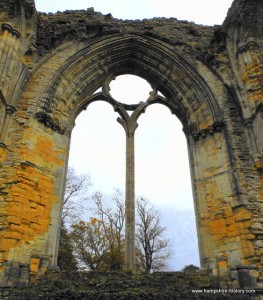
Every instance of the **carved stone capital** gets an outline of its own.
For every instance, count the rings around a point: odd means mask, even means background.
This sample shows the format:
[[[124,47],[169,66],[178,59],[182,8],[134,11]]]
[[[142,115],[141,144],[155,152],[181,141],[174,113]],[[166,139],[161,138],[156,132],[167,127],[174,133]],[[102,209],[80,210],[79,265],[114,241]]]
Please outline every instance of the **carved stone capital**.
[[[238,52],[238,54],[242,54],[242,53],[246,52],[247,48],[245,43],[239,43],[238,48],[237,54]]]
[[[21,36],[20,32],[19,31],[15,29],[9,24],[4,23],[4,24],[1,25],[3,31],[7,31],[13,35],[11,36],[17,37],[15,38],[20,38]]]
[[[13,28],[12,27],[11,25],[5,23],[1,25],[2,31],[9,31],[7,32],[12,33]]]
[[[12,31],[12,35],[18,39],[18,37],[19,39],[21,35],[18,30],[13,29]]]
[[[7,105],[6,108],[6,113],[9,115],[11,115],[15,113],[17,109],[15,109],[17,108],[11,105]]]
[[[247,49],[250,50],[254,50],[256,46],[257,45],[255,41],[251,41],[247,43]]]
[[[250,38],[245,42],[240,42],[238,45],[238,49],[237,53],[240,54],[241,54],[249,50],[254,50],[254,49],[257,45],[257,43],[252,39],[254,38]]]
[[[192,136],[195,141],[198,141],[199,139],[200,133],[198,132],[194,132],[193,131]]]
[[[203,129],[200,131],[200,135],[203,139],[204,138],[207,136],[207,129]]]

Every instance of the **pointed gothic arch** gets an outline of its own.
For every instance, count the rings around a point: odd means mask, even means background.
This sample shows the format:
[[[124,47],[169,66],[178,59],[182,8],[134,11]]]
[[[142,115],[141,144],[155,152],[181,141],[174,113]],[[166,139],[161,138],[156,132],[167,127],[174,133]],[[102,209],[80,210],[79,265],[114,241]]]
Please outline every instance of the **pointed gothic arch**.
[[[183,57],[170,49],[166,46],[161,44],[158,40],[134,34],[116,34],[118,35],[104,38],[87,46],[86,44],[80,45],[71,44],[65,49],[60,49],[56,50],[57,53],[52,55],[50,59],[52,61],[56,58],[62,56],[64,52],[74,54],[67,57],[67,61],[56,71],[50,69],[46,75],[49,81],[45,86],[38,104],[38,113],[46,114],[47,118],[51,121],[58,118],[61,113],[56,107],[58,103],[64,102],[68,112],[63,110],[63,114],[69,114],[82,102],[104,83],[109,78],[123,74],[133,74],[142,77],[152,84],[166,96],[170,103],[170,107],[183,123],[186,129],[191,127],[195,128],[197,134],[201,131],[221,123],[222,121],[218,104],[210,88],[198,72]],[[45,70],[46,63],[37,68],[36,74]],[[64,131],[68,125],[64,119],[64,124],[59,126]],[[211,71],[210,77],[215,77]],[[53,105],[56,109],[52,109]]]
[[[160,90],[166,97],[161,97],[154,91],[148,101],[134,108],[134,131],[136,127],[136,121],[140,114],[150,105],[154,103],[161,103],[167,106],[180,120],[184,127],[184,131],[188,140],[188,144],[193,185],[201,259],[203,266],[214,271],[218,269],[218,263],[209,257],[216,247],[212,240],[207,239],[208,234],[200,225],[204,213],[202,206],[207,206],[203,191],[217,190],[219,199],[223,200],[226,206],[240,205],[238,197],[233,197],[229,202],[226,195],[234,195],[239,188],[235,180],[235,175],[231,169],[231,157],[226,155],[222,156],[221,151],[229,153],[229,145],[226,141],[226,135],[227,129],[224,125],[218,95],[209,86],[197,71],[187,60],[187,56],[180,55],[155,39],[135,34],[119,34],[104,37],[88,45],[85,41],[81,44],[70,43],[58,49],[37,66],[28,84],[31,97],[37,101],[30,104],[34,106],[34,113],[39,125],[35,124],[42,131],[48,128],[62,137],[53,141],[55,147],[60,147],[60,143],[66,139],[67,146],[64,150],[67,158],[69,145],[69,136],[77,116],[89,103],[99,100],[104,100],[111,104],[124,120],[128,117],[123,106],[109,96],[109,84],[113,77],[127,73],[137,75],[147,80],[156,89]],[[56,214],[51,222],[51,229],[50,237],[54,242],[59,228],[59,216],[60,206],[58,201]],[[206,69],[206,76],[218,86],[227,94],[226,88],[206,66],[197,60],[196,64]],[[57,245],[47,247],[52,254],[53,265],[56,263],[56,257]],[[59,176],[57,185],[61,186],[57,198],[63,197],[63,176]],[[210,151],[211,159],[207,159],[207,163],[201,162],[206,151]],[[209,168],[215,169],[215,174],[209,176],[205,174]],[[36,84],[40,75],[44,84],[40,86]],[[102,91],[97,94],[92,93],[102,86]],[[218,151],[213,152],[217,144],[221,144]],[[224,181],[225,190],[222,189],[220,181]],[[62,165],[61,174],[65,174],[65,169]],[[215,178],[213,182],[211,185],[211,177]],[[23,93],[20,101],[24,101]],[[222,157],[218,161],[218,156]],[[63,60],[59,61],[62,56]]]

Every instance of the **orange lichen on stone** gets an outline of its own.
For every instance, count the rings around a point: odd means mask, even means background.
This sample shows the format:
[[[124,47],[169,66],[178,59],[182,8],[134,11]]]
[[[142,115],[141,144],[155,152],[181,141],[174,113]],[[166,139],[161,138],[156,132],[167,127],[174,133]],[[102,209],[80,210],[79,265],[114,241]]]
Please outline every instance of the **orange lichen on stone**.
[[[218,266],[221,268],[227,268],[228,266],[227,261],[223,260],[218,262]]]
[[[42,235],[47,232],[50,222],[50,216],[52,204],[57,201],[57,197],[53,193],[53,183],[51,178],[47,175],[42,174],[42,171],[30,166],[27,166],[20,169],[17,173],[19,181],[10,188],[10,195],[15,200],[7,206],[7,217],[6,222],[9,227],[9,231],[5,232],[4,240],[3,241],[4,245],[3,250],[4,250],[3,259],[8,259],[8,254],[11,248],[17,247],[24,243],[31,241],[36,238],[36,236]]]
[[[225,208],[224,213],[225,218],[229,219],[229,217],[233,216],[233,213],[231,209],[226,209]]]
[[[0,162],[4,162],[6,159],[8,152],[8,150],[4,148],[1,148],[0,146]]]
[[[30,272],[33,273],[38,273],[39,270],[40,260],[39,258],[31,258],[30,265]]]
[[[17,232],[4,232],[3,234],[3,238],[8,239],[16,240],[20,240],[22,236],[21,233]]]
[[[237,231],[237,229],[235,225],[236,224],[232,224],[228,226],[227,227],[228,234],[231,233],[232,234]]]
[[[243,250],[242,251],[245,258],[251,258],[255,257],[255,250],[252,243],[251,245],[250,243],[249,247],[243,248]],[[250,262],[251,264],[251,261]]]
[[[242,79],[244,84],[247,88],[248,95],[248,99],[249,103],[258,103],[262,102],[263,96],[262,98],[263,93],[262,84],[262,71],[260,67],[257,63],[253,62],[251,63],[246,65],[246,67],[242,73]]]
[[[41,137],[41,135],[37,140],[36,146],[36,150],[37,152],[43,160],[44,161],[48,163],[52,163],[56,165],[63,166],[65,162],[58,157],[62,154],[66,154],[62,151],[55,151],[53,143],[53,141],[45,137]]]
[[[227,233],[227,229],[224,219],[217,219],[219,220],[212,221],[211,224],[211,231],[212,235],[223,235]]]
[[[236,222],[235,217],[228,217],[227,219],[226,217],[225,223],[226,221],[226,225],[230,225],[235,223]]]
[[[1,240],[2,246],[2,251],[7,252],[11,249],[10,248],[16,247],[17,245],[17,241],[16,239],[4,238]],[[3,258],[5,259],[5,255]]]
[[[60,158],[66,155],[65,149],[56,150],[54,145],[54,141],[48,136],[43,134],[35,133],[34,129],[30,128],[24,135],[24,142],[23,147],[21,147],[19,151],[22,158],[26,161],[28,161],[34,164],[44,166],[42,167],[48,166],[52,167],[57,166],[63,166],[66,162]]]
[[[254,164],[255,168],[258,170],[263,170],[263,160],[261,159],[259,159],[255,161]],[[263,99],[263,94],[262,92],[261,98]],[[263,178],[262,180],[262,187],[263,185]]]
[[[235,218],[237,222],[248,220],[252,219],[251,218],[251,212],[247,212],[246,210],[242,209],[235,215]]]

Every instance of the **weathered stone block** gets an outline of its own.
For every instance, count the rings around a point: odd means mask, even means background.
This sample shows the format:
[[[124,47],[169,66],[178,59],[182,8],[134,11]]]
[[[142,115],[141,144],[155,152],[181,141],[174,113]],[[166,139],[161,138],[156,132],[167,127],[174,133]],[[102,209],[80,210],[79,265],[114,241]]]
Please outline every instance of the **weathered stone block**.
[[[38,258],[31,258],[30,265],[30,272],[33,273],[38,273],[40,264],[40,259]]]
[[[14,215],[13,216],[11,211],[10,214],[7,218],[7,222],[11,224],[13,224],[20,225],[21,223],[21,218]]]

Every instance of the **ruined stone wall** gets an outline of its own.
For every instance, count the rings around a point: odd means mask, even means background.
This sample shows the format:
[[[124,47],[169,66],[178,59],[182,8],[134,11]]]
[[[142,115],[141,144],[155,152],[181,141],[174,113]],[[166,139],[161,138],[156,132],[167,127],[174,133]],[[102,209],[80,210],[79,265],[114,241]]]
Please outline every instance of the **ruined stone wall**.
[[[106,83],[114,76],[129,73],[143,77],[165,96],[164,98],[151,98],[152,103],[164,103],[181,120],[188,143],[201,262],[203,268],[226,279],[230,287],[262,287],[263,276],[262,269],[263,241],[262,149],[263,144],[262,129],[263,75],[262,38],[263,27],[262,13],[263,5],[261,1],[235,0],[223,25],[212,27],[171,19],[156,18],[151,20],[124,21],[115,19],[110,15],[105,16],[90,9],[83,11],[70,11],[54,14],[36,13],[33,1],[14,1],[0,0],[0,7],[0,112],[0,214],[1,236],[0,259],[0,286],[27,285],[29,273],[45,272],[47,268],[56,266],[57,246],[60,223],[61,208],[71,132],[76,116],[95,99],[93,93],[101,86],[104,91],[98,96],[105,100],[108,96]]]

